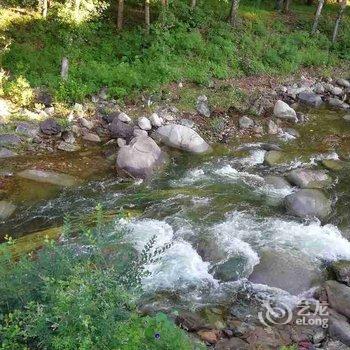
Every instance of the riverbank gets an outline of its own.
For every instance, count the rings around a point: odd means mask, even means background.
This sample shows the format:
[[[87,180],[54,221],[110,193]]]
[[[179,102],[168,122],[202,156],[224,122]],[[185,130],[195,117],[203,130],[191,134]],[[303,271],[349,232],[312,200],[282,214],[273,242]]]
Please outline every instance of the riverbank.
[[[348,173],[350,152],[348,114],[348,84],[338,72],[332,79],[305,77],[286,84],[270,83],[256,94],[248,94],[252,85],[238,94],[235,86],[215,86],[203,92],[188,86],[177,86],[172,99],[158,102],[146,99],[140,107],[134,105],[118,110],[117,104],[106,97],[104,89],[95,100],[67,111],[67,123],[59,124],[59,118],[47,118],[30,124],[35,126],[37,140],[18,133],[12,134],[26,140],[33,150],[15,145],[13,151],[24,154],[7,158],[4,162],[2,200],[16,206],[0,226],[4,233],[14,236],[61,224],[67,213],[75,218],[92,212],[99,202],[106,210],[135,209],[142,215],[136,219],[116,221],[106,229],[107,237],[118,227],[125,227],[128,242],[138,251],[155,235],[156,248],[171,242],[162,260],[147,265],[150,274],[141,281],[145,293],[140,300],[139,311],[148,316],[163,310],[180,326],[214,348],[232,347],[278,349],[283,345],[309,349],[313,346],[323,349],[339,349],[347,343],[348,322],[340,306],[348,296],[346,269],[336,273],[332,265],[339,260],[350,260],[348,206],[349,200]],[[159,148],[168,154],[168,161],[142,182],[134,179],[132,173],[149,152]],[[150,135],[157,143],[150,141],[151,147],[144,147],[141,159],[130,157],[125,161],[135,161],[126,173],[116,169],[117,155],[134,139],[150,140]],[[305,299],[312,305],[311,310],[328,300],[331,305],[326,319],[333,325],[324,331],[318,314],[307,315],[306,324],[298,327],[295,306]],[[271,301],[271,308],[281,306],[294,310],[294,321],[286,323],[277,316],[276,324],[270,329],[259,318],[259,312],[266,313],[261,301]],[[184,137],[178,144],[159,129],[179,124],[178,132],[191,130],[189,142]],[[297,201],[297,207],[292,199],[310,193],[317,196],[310,202]],[[63,142],[82,148],[71,152],[57,148]],[[84,141],[84,135],[97,133],[101,142]],[[113,104],[114,111],[98,115],[99,107]],[[67,142],[69,135],[74,136],[75,142]],[[319,320],[312,325],[309,317]],[[42,151],[35,153],[41,143]]]

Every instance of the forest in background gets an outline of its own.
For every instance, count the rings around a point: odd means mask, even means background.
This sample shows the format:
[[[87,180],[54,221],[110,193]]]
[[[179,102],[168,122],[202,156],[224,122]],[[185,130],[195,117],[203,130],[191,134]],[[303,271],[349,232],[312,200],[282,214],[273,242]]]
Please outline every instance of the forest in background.
[[[302,68],[314,67],[323,69],[326,75],[328,69],[341,65],[347,65],[350,58],[350,19],[346,3],[326,2],[319,17],[317,28],[313,29],[318,1],[296,0],[288,3],[287,9],[280,0],[280,11],[276,7],[276,2],[272,0],[241,0],[232,21],[232,9],[237,9],[238,2],[202,0],[195,3],[182,0],[165,2],[155,1],[148,2],[130,1],[123,3],[122,23],[120,17],[120,3],[96,0],[38,2],[33,0],[14,1],[9,0],[0,8],[0,40],[1,94],[10,97],[30,88],[43,87],[53,93],[56,101],[73,102],[80,101],[99,90],[102,86],[108,86],[110,97],[121,100],[143,91],[154,92],[172,82],[190,82],[207,85],[211,80],[254,75],[290,75]],[[335,25],[341,13],[342,17],[336,40],[332,40]],[[67,76],[61,77],[61,66],[64,59],[68,62]],[[20,98],[22,106],[27,103],[26,98]]]

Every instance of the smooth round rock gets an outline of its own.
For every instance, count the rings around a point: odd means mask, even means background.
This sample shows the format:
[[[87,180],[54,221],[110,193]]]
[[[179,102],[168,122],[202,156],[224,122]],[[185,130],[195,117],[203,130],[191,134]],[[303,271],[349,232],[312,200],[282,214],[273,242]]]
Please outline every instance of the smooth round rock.
[[[285,197],[284,201],[287,212],[293,215],[297,216],[301,218],[310,218],[315,217],[321,219],[325,219],[330,215],[331,211],[331,201],[320,190],[314,189],[304,189],[289,195]]]
[[[151,123],[149,119],[145,117],[140,117],[138,120],[138,127],[139,125],[140,129],[145,130],[147,131],[152,129],[152,127]]]

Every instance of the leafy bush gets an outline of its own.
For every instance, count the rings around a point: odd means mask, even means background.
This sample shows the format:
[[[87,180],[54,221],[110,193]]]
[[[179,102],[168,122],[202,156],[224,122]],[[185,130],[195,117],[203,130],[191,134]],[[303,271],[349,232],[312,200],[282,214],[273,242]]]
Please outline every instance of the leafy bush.
[[[98,223],[94,229],[85,229],[77,235],[71,236],[72,227],[68,220],[64,227],[64,243],[58,244],[52,241],[47,241],[44,248],[30,256],[23,257],[17,262],[13,261],[11,254],[12,241],[1,248],[0,257],[0,350],[35,349],[71,350],[110,349],[193,349],[194,347],[183,331],[178,328],[164,314],[142,317],[138,314],[136,305],[140,296],[140,280],[147,272],[144,265],[160,257],[165,248],[156,250],[152,248],[155,242],[154,238],[146,245],[141,255],[137,254],[132,247],[124,241],[125,230],[114,226],[101,224],[101,212],[98,211]]]
[[[6,82],[4,85],[4,94],[13,102],[21,106],[27,106],[32,102],[33,98],[33,91],[29,83],[23,76],[20,76],[14,80]]]

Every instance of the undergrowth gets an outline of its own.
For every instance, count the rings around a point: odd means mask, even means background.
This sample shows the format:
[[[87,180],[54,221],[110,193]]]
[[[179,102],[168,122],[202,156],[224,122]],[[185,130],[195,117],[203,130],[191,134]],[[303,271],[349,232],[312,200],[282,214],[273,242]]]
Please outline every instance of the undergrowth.
[[[33,87],[46,87],[54,94],[56,101],[74,102],[97,92],[103,86],[108,86],[110,96],[119,99],[131,98],[141,91],[155,92],[162,86],[172,82],[187,81],[205,85],[212,79],[217,79],[264,74],[291,74],[304,67],[333,67],[350,60],[350,33],[349,16],[345,15],[337,44],[332,46],[330,39],[338,7],[329,3],[325,8],[317,36],[310,35],[315,7],[305,6],[305,2],[293,1],[292,13],[288,15],[279,14],[273,9],[274,1],[264,1],[242,0],[240,7],[240,25],[234,29],[226,22],[229,3],[206,0],[200,1],[194,12],[189,9],[187,0],[170,2],[168,11],[158,19],[158,4],[152,3],[152,23],[150,35],[145,35],[138,13],[138,4],[131,2],[127,4],[127,26],[120,34],[116,31],[113,14],[114,8],[106,6],[86,20],[72,21],[67,19],[60,3],[51,8],[47,19],[42,19],[38,13],[27,7],[19,13],[16,8],[6,7],[0,9],[0,34],[3,48],[0,54],[0,65],[11,73],[9,85],[21,77]],[[67,82],[60,79],[60,66],[63,56],[69,59],[69,76]]]
[[[167,247],[154,249],[155,237],[149,242],[141,253],[137,253],[131,245],[125,241],[126,230],[118,226],[119,220],[107,225],[102,223],[101,210],[97,212],[97,225],[93,228],[81,228],[78,233],[72,226],[70,221],[66,219],[60,243],[47,240],[44,248],[37,252],[14,261],[11,255],[11,246],[17,243],[10,239],[0,247],[0,350],[39,349],[66,350],[119,349],[131,350],[142,349],[191,349],[195,348],[183,331],[175,326],[171,320],[164,314],[159,313],[154,316],[140,316],[137,310],[137,306],[141,293],[140,279],[148,273],[145,266],[156,259],[160,259]]]

